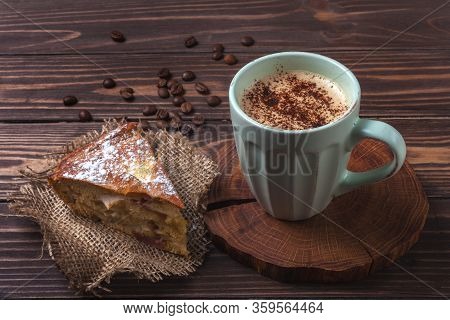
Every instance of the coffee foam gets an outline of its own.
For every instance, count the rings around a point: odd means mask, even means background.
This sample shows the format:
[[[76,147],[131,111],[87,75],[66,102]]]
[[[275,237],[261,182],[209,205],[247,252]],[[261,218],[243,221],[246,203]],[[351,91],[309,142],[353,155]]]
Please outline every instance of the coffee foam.
[[[282,129],[291,130],[298,130],[319,127],[337,120],[343,117],[349,109],[345,95],[339,86],[331,80],[324,77],[318,74],[302,71],[293,71],[287,72],[282,71],[259,80],[255,80],[254,84],[245,90],[241,98],[241,105],[244,112],[257,121],[265,125]]]

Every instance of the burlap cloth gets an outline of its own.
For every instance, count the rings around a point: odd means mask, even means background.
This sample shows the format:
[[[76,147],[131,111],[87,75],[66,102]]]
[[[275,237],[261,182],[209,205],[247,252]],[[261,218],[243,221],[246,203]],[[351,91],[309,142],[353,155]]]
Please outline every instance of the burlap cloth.
[[[20,172],[27,181],[18,191],[10,195],[10,207],[12,215],[31,217],[40,225],[43,236],[43,246],[47,247],[50,255],[67,277],[72,287],[81,291],[93,293],[104,282],[108,283],[113,275],[120,272],[130,272],[139,278],[144,278],[156,282],[168,276],[185,276],[194,271],[203,261],[208,242],[202,214],[206,207],[206,195],[210,185],[219,172],[216,164],[193,147],[185,138],[178,134],[172,135],[164,131],[148,132],[144,134],[155,147],[156,155],[161,161],[186,207],[183,213],[188,222],[188,248],[191,255],[184,257],[163,251],[140,242],[131,236],[122,233],[111,228],[74,214],[58,197],[48,184],[46,179],[57,162],[65,155],[75,149],[95,140],[101,133],[94,131],[76,139],[65,146],[60,151],[49,154],[40,164],[45,166],[45,170],[37,172],[30,168]],[[114,120],[106,122],[102,129],[102,133],[110,131],[121,123]]]

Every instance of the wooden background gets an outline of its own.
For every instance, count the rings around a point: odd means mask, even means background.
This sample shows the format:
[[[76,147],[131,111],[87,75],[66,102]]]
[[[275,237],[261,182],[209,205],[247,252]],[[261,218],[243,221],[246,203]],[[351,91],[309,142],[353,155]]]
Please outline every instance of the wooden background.
[[[152,102],[172,109],[167,101],[157,98],[154,84],[156,70],[166,65],[178,76],[185,70],[193,70],[225,103],[212,109],[188,87],[188,96],[197,110],[207,117],[207,125],[196,132],[194,139],[204,142],[231,136],[227,88],[234,73],[245,63],[264,54],[290,50],[318,52],[339,60],[350,67],[360,81],[362,89],[362,116],[380,119],[396,127],[404,136],[408,146],[408,157],[424,187],[431,205],[428,221],[418,243],[398,263],[411,274],[393,266],[360,282],[337,284],[285,284],[268,279],[241,265],[213,247],[203,266],[189,278],[171,279],[156,284],[136,279],[126,274],[115,277],[109,287],[113,292],[104,296],[114,298],[237,298],[264,297],[441,298],[450,294],[450,7],[444,0],[417,1],[356,0],[324,1],[285,1],[263,0],[234,1],[178,0],[155,1],[81,0],[76,1],[60,0],[20,1],[0,0],[0,214],[8,213],[6,195],[16,187],[16,170],[28,160],[37,158],[49,149],[100,125],[103,117],[141,118],[142,107]],[[25,219],[0,216],[0,298],[78,298],[47,254],[39,260],[42,239],[37,225]],[[133,103],[124,102],[118,95],[118,89],[106,90],[100,84],[109,72],[139,92]],[[227,51],[236,54],[240,62],[233,67],[211,60],[210,46],[215,43],[223,43]],[[78,123],[77,116],[79,108],[89,109],[96,120],[91,123]],[[118,44],[110,40],[109,32],[116,29],[126,34],[127,42]],[[61,98],[72,93],[81,100],[75,107],[64,107]],[[183,46],[183,38],[194,34],[201,44],[189,50]],[[257,43],[250,49],[239,44],[242,35],[252,35]]]

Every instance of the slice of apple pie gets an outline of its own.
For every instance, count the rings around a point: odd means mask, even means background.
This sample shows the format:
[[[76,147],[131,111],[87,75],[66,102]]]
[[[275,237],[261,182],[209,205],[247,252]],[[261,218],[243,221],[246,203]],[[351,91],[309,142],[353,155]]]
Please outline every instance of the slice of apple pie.
[[[109,132],[102,134],[97,140],[78,149],[65,156],[49,178],[49,183],[64,202],[76,213],[117,229],[151,245],[170,252],[182,255],[188,255],[187,242],[187,222],[181,212],[184,206],[172,183],[160,163],[156,158],[151,145],[142,135],[136,123],[127,123]]]

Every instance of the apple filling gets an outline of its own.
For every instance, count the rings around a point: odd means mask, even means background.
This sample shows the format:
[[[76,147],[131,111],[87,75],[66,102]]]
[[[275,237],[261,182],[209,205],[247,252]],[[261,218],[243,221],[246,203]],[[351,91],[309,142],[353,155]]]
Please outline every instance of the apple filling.
[[[80,213],[84,216],[135,237],[139,240],[161,249],[182,255],[187,255],[187,223],[181,213],[180,208],[167,201],[162,201],[147,196],[121,195],[102,187],[69,179],[63,179],[54,184],[54,189],[69,207],[76,212]]]

